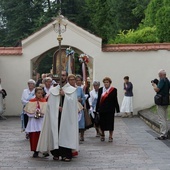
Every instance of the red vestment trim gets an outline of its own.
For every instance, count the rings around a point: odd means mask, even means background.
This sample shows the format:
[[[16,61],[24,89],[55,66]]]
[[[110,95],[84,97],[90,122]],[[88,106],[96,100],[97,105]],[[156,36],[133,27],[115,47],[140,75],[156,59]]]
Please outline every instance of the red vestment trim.
[[[37,109],[40,109],[40,105],[38,100],[37,103]]]
[[[108,96],[114,89],[114,87],[111,87],[108,92],[107,92],[103,95],[102,96],[100,102],[101,105]]]
[[[46,99],[42,98],[37,100],[37,98],[34,98],[29,101],[31,102],[36,102],[37,101],[42,102],[46,102]]]

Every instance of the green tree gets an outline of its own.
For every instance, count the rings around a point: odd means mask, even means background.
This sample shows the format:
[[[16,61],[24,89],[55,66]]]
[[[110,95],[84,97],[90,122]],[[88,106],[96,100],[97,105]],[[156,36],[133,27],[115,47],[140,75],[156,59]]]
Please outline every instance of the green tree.
[[[5,40],[7,44],[11,44],[15,45],[14,43],[25,36],[29,35],[31,33],[30,31],[31,27],[30,8],[29,1],[21,1],[18,5],[18,1],[16,0],[11,1],[9,0],[2,0],[0,5],[3,10],[1,12],[1,16],[3,16],[2,21],[6,34],[4,37]],[[26,29],[29,31],[25,32],[25,30]],[[24,34],[20,35],[22,34],[20,33],[26,33]]]
[[[56,17],[61,6],[62,15],[66,16],[69,20],[74,22],[80,26],[95,34],[99,36],[105,41],[102,42],[107,43],[109,39],[113,39],[121,30],[137,29],[139,24],[144,16],[144,11],[146,7],[149,2],[151,7],[148,7],[145,13],[146,15],[145,23],[150,23],[147,26],[153,25],[151,21],[155,15],[156,9],[159,9],[156,4],[167,1],[169,0],[142,0],[144,1],[136,0],[85,0],[67,0],[63,1],[60,5],[59,1],[43,0],[4,0],[0,0],[0,46],[10,46],[19,45],[18,41],[25,38],[46,24],[52,21],[52,17]],[[151,14],[154,9],[155,11]]]
[[[145,27],[143,28],[142,28],[135,30],[122,31],[117,35],[115,39],[112,39],[108,42],[111,44],[130,44],[134,43],[132,44],[145,43],[153,43],[158,42],[158,38],[154,35],[156,35],[156,27]]]
[[[1,0],[0,3],[0,38],[2,34],[4,36],[3,37],[0,41],[0,46],[14,46],[19,44],[18,41],[23,39],[25,38],[46,24],[52,21],[52,17],[56,17],[61,6],[62,12],[62,14],[66,16],[70,20],[74,22],[79,23],[85,26],[84,22],[82,21],[84,20],[83,15],[79,15],[80,12],[83,4],[84,0],[67,0],[62,3],[62,7],[58,1],[44,0],[19,0],[21,1],[15,0]]]
[[[146,11],[145,12],[145,19],[143,20],[144,26],[151,26],[149,27],[155,26],[155,20],[157,12],[163,5],[164,4],[163,2],[165,1],[161,0],[151,0],[147,7]]]
[[[135,7],[132,11],[132,12],[134,15],[135,16],[140,20],[138,21],[140,21],[145,18],[145,11],[147,7],[151,0],[141,0],[143,1],[139,0],[136,0],[135,3]]]
[[[35,0],[34,1],[34,9],[33,9],[35,14],[34,21],[35,25],[34,27],[34,31],[35,31],[48,23],[51,22],[53,17],[57,17],[59,11],[61,7],[60,4],[54,1],[46,0],[36,0],[36,3]],[[37,12],[37,11],[39,11],[38,15]]]
[[[138,25],[140,22],[139,18],[137,17],[133,14],[133,10],[135,9],[137,4],[136,5],[136,0],[125,0],[127,1],[122,0],[118,0],[112,1],[110,0],[110,4],[112,8],[112,18],[117,22],[113,23],[117,25],[117,29],[118,31],[120,30],[135,29],[139,26]]]
[[[0,3],[0,16],[1,22],[0,22],[3,27],[0,31],[0,35],[5,32],[3,39],[0,43],[0,45],[9,46],[13,46],[18,45],[18,41],[28,36],[34,32],[38,29],[42,27],[42,26],[50,21],[52,21],[52,17],[57,15],[55,13],[58,8],[56,7],[58,7],[56,3],[49,0],[19,0],[21,1],[15,0],[1,0]]]
[[[156,19],[155,17],[157,30],[157,35],[161,43],[162,42],[170,42],[170,6],[163,6],[163,7],[159,9],[156,15]]]
[[[88,11],[89,26],[88,28],[94,33],[98,35],[104,39],[104,42],[107,42],[110,38],[114,38],[119,31],[121,30],[136,29],[141,21],[143,14],[141,17],[136,11],[135,13],[135,8],[137,12],[138,7],[139,9],[139,1],[137,4],[136,0],[125,0],[127,1],[121,0],[95,0],[97,1],[89,0],[85,0],[85,8],[87,13]],[[140,4],[143,8],[144,11],[144,9],[149,0],[145,0],[144,2]]]
[[[166,42],[170,42],[170,1],[168,0],[150,0],[150,2],[148,5],[146,10],[145,11],[145,17],[142,22],[136,30],[131,29],[126,31],[122,31],[117,35],[115,39],[110,39],[109,43],[137,43]],[[138,15],[138,11],[135,10],[141,5],[138,5],[133,11],[134,14]],[[148,2],[145,1],[147,4],[149,1]]]
[[[45,55],[41,61],[40,62],[38,66],[37,72],[41,74],[44,73],[50,73],[50,69],[52,68],[53,57],[54,51],[52,51],[54,50],[50,51],[47,53]]]

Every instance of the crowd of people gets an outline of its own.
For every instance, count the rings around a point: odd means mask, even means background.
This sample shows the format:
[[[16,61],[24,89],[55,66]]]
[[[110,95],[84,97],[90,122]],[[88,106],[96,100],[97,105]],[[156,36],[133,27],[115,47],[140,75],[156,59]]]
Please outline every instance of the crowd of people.
[[[52,75],[42,74],[41,78],[36,82],[32,79],[28,80],[28,88],[24,89],[21,100],[23,105],[23,110],[21,115],[22,129],[26,134],[26,138],[30,140],[30,147],[34,158],[38,157],[40,152],[46,157],[52,154],[54,160],[61,160],[66,162],[70,162],[74,156],[78,156],[79,147],[79,143],[85,141],[84,134],[89,127],[94,127],[96,132],[96,137],[100,137],[101,142],[105,142],[105,134],[107,130],[109,134],[108,142],[113,142],[114,122],[115,114],[120,112],[122,117],[133,117],[133,84],[129,81],[129,77],[125,75],[123,84],[124,96],[120,109],[119,106],[116,88],[112,86],[112,79],[106,76],[103,80],[103,86],[100,87],[101,83],[98,81],[93,81],[93,88],[90,92],[90,85],[88,82],[88,86],[84,86],[82,76],[72,74],[68,75],[66,71],[62,71],[61,78],[61,84],[52,79]],[[164,140],[168,138],[167,111],[169,103],[169,97],[170,83],[166,75],[166,71],[162,69],[158,72],[159,80],[156,79],[151,82],[156,94],[154,99],[158,109],[157,108],[160,125],[160,135],[155,139]]]
[[[105,132],[109,130],[109,135],[108,142],[113,142],[114,120],[115,114],[120,112],[117,96],[117,89],[112,86],[112,80],[108,77],[103,78],[103,86],[100,87],[100,81],[93,81],[93,88],[90,92],[89,86],[84,86],[82,76],[72,74],[68,75],[66,71],[62,71],[61,78],[62,81],[61,85],[53,80],[51,75],[42,74],[41,78],[36,83],[32,78],[28,82],[28,88],[23,90],[22,98],[21,99],[23,106],[23,110],[21,115],[22,129],[26,134],[26,138],[30,140],[30,147],[34,158],[38,157],[40,152],[45,156],[49,156],[50,152],[52,154],[54,160],[62,160],[66,162],[71,161],[72,157],[78,155],[79,147],[79,143],[84,141],[84,134],[88,127],[94,127],[96,131],[96,137],[100,137],[101,142],[105,142]],[[133,91],[132,93],[133,85],[129,82],[129,78],[126,75],[124,85],[125,95],[121,109],[127,117],[133,113],[132,101]]]

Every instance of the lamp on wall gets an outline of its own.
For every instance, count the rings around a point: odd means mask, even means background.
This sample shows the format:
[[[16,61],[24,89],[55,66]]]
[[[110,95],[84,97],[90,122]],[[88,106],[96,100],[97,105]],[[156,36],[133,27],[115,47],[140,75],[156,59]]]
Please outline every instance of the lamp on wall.
[[[60,87],[62,83],[61,71],[62,73],[62,66],[61,51],[61,42],[63,39],[61,34],[65,32],[66,30],[67,24],[66,19],[62,14],[61,16],[61,12],[59,12],[59,14],[56,18],[52,18],[57,22],[53,23],[53,28],[54,30],[58,35],[57,39],[59,44],[59,71],[60,83]]]

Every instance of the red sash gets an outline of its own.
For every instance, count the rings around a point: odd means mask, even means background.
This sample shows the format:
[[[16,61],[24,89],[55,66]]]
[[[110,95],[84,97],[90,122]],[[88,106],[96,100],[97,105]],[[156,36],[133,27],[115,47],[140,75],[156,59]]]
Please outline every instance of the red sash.
[[[103,95],[102,96],[100,102],[101,105],[108,96],[114,89],[114,87],[111,87],[108,92],[107,92]]]
[[[37,109],[40,109],[40,105],[38,99],[37,102]]]

